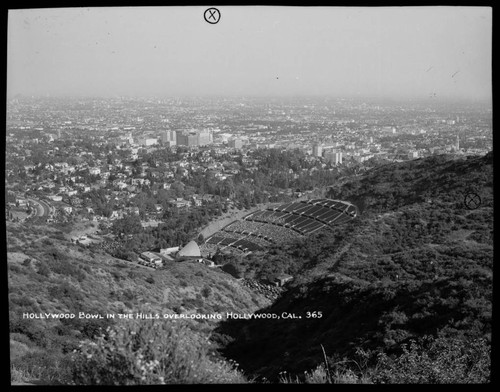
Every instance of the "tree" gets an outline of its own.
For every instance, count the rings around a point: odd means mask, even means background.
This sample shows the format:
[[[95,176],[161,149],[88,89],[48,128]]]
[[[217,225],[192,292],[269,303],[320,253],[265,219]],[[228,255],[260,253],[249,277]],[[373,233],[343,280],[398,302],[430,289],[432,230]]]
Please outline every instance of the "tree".
[[[43,276],[48,277],[51,271],[47,264],[46,263],[42,261],[39,266],[38,271],[39,274]]]
[[[117,219],[113,224],[111,228],[112,232],[116,235],[122,235],[136,234],[142,232],[142,227],[140,217],[134,214],[129,214],[131,215],[127,215],[120,219]]]
[[[233,276],[233,277],[238,279],[241,278],[241,272],[237,266],[231,262],[230,263],[224,264],[222,268],[221,268],[224,272],[228,273]]]

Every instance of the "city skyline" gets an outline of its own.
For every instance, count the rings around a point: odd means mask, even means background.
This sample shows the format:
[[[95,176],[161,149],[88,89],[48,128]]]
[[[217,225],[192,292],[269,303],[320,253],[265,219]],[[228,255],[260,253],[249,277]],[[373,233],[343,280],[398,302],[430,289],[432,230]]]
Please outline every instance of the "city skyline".
[[[107,7],[9,10],[8,28],[7,95],[11,99],[14,95],[87,96],[185,96],[196,95],[279,96],[322,95],[356,97],[456,99],[491,100],[491,59],[492,9],[487,7],[235,7],[219,7],[221,18],[218,24],[208,24],[202,16],[207,7]]]

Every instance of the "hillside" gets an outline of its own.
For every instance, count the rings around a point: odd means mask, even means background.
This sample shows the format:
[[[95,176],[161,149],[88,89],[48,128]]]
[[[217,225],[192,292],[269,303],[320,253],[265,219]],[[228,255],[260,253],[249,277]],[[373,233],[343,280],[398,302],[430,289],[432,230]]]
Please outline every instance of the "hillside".
[[[7,222],[8,249],[9,317],[11,337],[11,366],[29,378],[58,379],[57,367],[79,344],[81,339],[92,339],[110,326],[130,323],[132,320],[119,320],[117,314],[183,314],[197,313],[206,315],[235,311],[251,312],[269,304],[269,300],[241,285],[230,275],[218,269],[213,269],[198,263],[174,263],[161,270],[154,270],[134,263],[113,258],[107,254],[90,250],[67,240],[62,232],[54,228],[37,226],[27,227],[17,223]],[[24,313],[44,314],[49,313],[72,313],[76,315],[81,312],[93,315],[102,315],[104,319],[85,318],[63,319],[33,319],[22,317]],[[205,334],[213,328],[214,319],[186,320],[192,330]],[[115,314],[115,319],[107,319],[105,314]]]
[[[440,155],[403,162],[396,162],[378,166],[354,177],[350,177],[331,187],[328,197],[338,198],[355,202],[362,211],[366,210],[372,213],[376,212],[391,211],[403,206],[422,202],[441,205],[445,203],[454,207],[463,207],[464,197],[471,192],[478,193],[482,200],[482,206],[492,206],[493,200],[493,151],[483,156]]]
[[[358,382],[444,382],[448,379],[483,383],[489,376],[488,358],[491,342],[493,246],[493,222],[492,153],[482,157],[461,158],[442,156],[384,165],[333,185],[325,196],[354,203],[360,208],[361,215],[349,223],[249,255],[217,254],[218,262],[232,267],[224,269],[247,279],[265,280],[282,273],[295,277],[274,303],[224,271],[196,263],[173,263],[163,270],[152,270],[70,242],[62,228],[31,226],[7,222],[11,370],[18,382],[39,379],[49,382],[103,383],[103,372],[109,372],[111,379],[120,383],[163,382],[173,367],[179,370],[178,380],[225,380],[284,381],[283,372],[307,382],[306,371],[318,382],[324,382],[325,367]],[[150,320],[90,319],[25,319],[23,313],[79,313],[95,314],[211,314],[231,312],[279,315],[277,319],[185,320],[186,329],[175,329],[176,323],[156,323]],[[163,373],[123,370],[120,366],[138,355],[138,349],[153,362],[160,360]],[[79,355],[77,378],[64,367],[75,350]],[[201,351],[185,350],[166,336],[179,336],[178,341],[195,342]],[[481,197],[481,204],[473,210],[463,203],[470,192]],[[115,331],[102,340],[96,338],[108,325]],[[81,340],[97,341],[97,345],[80,347]],[[139,338],[136,347],[125,342]],[[238,372],[233,367],[231,360],[239,364]],[[117,350],[124,356],[115,359]],[[301,318],[283,318],[291,314]],[[204,372],[202,379],[194,376]]]
[[[428,335],[441,336],[448,342],[457,338],[465,346],[474,346],[482,339],[489,343],[491,336],[493,248],[492,172],[492,155],[463,160],[451,160],[441,157],[390,165],[368,172],[338,188],[332,197],[354,201],[353,195],[361,195],[356,199],[365,203],[361,218],[331,232],[323,232],[296,243],[275,250],[254,264],[272,263],[274,270],[261,266],[259,271],[291,274],[297,277],[278,301],[259,312],[276,314],[293,313],[303,319],[247,320],[233,320],[222,324],[216,332],[232,342],[224,351],[227,356],[236,360],[253,376],[276,380],[281,372],[301,374],[323,362],[322,346],[333,363],[344,357],[354,359],[357,352],[394,354],[401,353],[401,345]],[[472,211],[463,205],[463,189],[472,189],[481,196],[482,205]],[[307,312],[321,312],[322,318],[307,318]]]

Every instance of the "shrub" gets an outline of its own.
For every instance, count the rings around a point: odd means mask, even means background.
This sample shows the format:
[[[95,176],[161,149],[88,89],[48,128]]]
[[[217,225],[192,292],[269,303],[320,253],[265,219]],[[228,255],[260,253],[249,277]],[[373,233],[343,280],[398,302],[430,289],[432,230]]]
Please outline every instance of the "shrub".
[[[45,348],[50,344],[50,337],[44,327],[36,323],[32,320],[28,320],[20,319],[17,323],[9,325],[12,332],[16,332],[24,334],[34,343],[38,346]]]
[[[486,340],[481,338],[476,339],[461,337],[446,337],[441,334],[437,337],[425,336],[417,340],[410,340],[409,344],[401,344],[402,354],[390,356],[384,352],[365,350],[358,348],[353,358],[349,359],[335,360],[331,358],[320,364],[313,371],[305,372],[301,377],[281,371],[278,378],[281,383],[344,383],[421,384],[444,384],[457,383],[461,384],[472,383],[490,383],[491,349]]]
[[[212,290],[210,286],[206,285],[202,288],[201,293],[201,295],[205,298],[209,298],[211,295],[212,294]]]
[[[66,254],[54,248],[52,248],[45,251],[42,255],[45,261],[48,265],[53,273],[69,276],[75,277],[78,281],[82,281],[85,277],[85,273],[79,268],[77,263],[71,261]]]
[[[73,381],[79,385],[129,385],[201,383],[240,383],[245,381],[241,373],[233,366],[223,361],[211,359],[208,350],[207,340],[187,329],[185,324],[162,322],[156,322],[152,320],[143,321],[131,323],[107,330],[107,337],[102,336],[95,342],[84,342],[80,350],[74,354],[72,362],[72,373]]]
[[[202,309],[204,305],[204,301],[201,298],[201,296],[194,298],[185,298],[182,303],[182,306],[187,309]]]
[[[241,272],[235,264],[231,263],[226,263],[228,264],[224,264],[222,268],[221,267],[222,271],[226,272],[234,277],[238,279],[239,278],[241,277]]]
[[[122,295],[125,300],[130,301],[134,300],[136,298],[136,294],[130,289],[128,288],[122,291]]]
[[[55,384],[60,383],[65,384],[70,383],[68,363],[65,359],[65,356],[54,351],[40,350],[38,351],[31,351],[21,357],[17,358],[11,362],[11,377],[19,379],[22,374],[23,381],[28,381],[35,379],[42,381],[45,383]]]
[[[13,295],[12,297],[11,295],[10,301],[12,305],[17,305],[22,308],[27,308],[27,310],[32,311],[37,311],[38,307],[35,301],[25,295],[17,296]]]
[[[9,270],[13,272],[17,273],[21,272],[21,268],[18,265],[14,264],[9,264]]]
[[[51,271],[47,264],[45,262],[41,261],[38,268],[38,274],[39,274],[45,277],[48,277]]]
[[[23,383],[29,380],[35,378],[26,373],[24,370],[16,368],[16,367],[11,365],[10,369],[11,381],[11,385],[15,385],[21,383]]]
[[[47,290],[50,299],[56,299],[60,301],[66,305],[71,309],[77,309],[81,303],[84,297],[82,293],[78,289],[71,285],[67,282],[60,283],[62,284],[49,286]]]
[[[31,345],[31,341],[30,340],[26,335],[18,333],[10,333],[10,336],[11,342],[14,341],[27,345]]]
[[[352,369],[342,369],[330,370],[323,362],[313,370],[304,372],[304,377],[302,379],[295,375],[288,374],[286,371],[280,372],[278,379],[280,383],[284,383],[288,384],[292,383],[299,384],[303,383],[308,384],[365,384],[370,382],[364,378],[359,376]]]
[[[66,241],[66,237],[65,237],[63,232],[59,231],[55,233],[51,236],[55,239],[59,240]]]
[[[11,338],[10,341],[10,360],[12,361],[24,355],[28,352],[30,351],[29,344],[30,344],[29,339],[25,339],[29,342],[27,343],[23,343],[18,341]],[[23,336],[25,335],[21,335],[19,336]]]
[[[459,338],[449,338],[439,337],[435,339],[430,337],[424,337],[417,341],[412,340],[409,345],[402,345],[403,353],[395,358],[391,358],[384,353],[380,354],[378,365],[379,369],[372,377],[375,382],[388,383],[490,383],[490,368],[491,364],[490,353],[491,348],[484,339],[467,340]]]

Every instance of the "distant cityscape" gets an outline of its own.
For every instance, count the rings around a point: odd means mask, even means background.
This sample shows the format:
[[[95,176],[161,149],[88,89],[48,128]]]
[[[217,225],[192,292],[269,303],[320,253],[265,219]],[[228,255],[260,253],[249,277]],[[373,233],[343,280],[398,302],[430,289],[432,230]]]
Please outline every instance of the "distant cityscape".
[[[320,98],[173,98],[169,99],[135,98],[49,98],[19,97],[8,101],[6,147],[6,189],[11,197],[6,212],[7,219],[43,218],[50,221],[64,215],[80,215],[83,219],[100,220],[113,220],[130,213],[140,214],[146,227],[163,212],[166,206],[156,205],[153,211],[142,211],[137,205],[124,203],[144,191],[170,190],[172,186],[195,175],[211,174],[216,181],[224,181],[238,174],[243,169],[250,172],[258,171],[260,162],[254,155],[259,150],[297,151],[306,156],[309,167],[290,169],[290,178],[297,178],[315,167],[328,171],[342,172],[343,168],[361,167],[369,169],[381,161],[400,161],[416,159],[436,154],[483,155],[492,149],[492,110],[480,104],[448,104],[430,100],[426,102],[378,102],[373,100]],[[105,190],[106,200],[117,199],[113,211],[100,215],[85,197],[91,190]],[[177,208],[197,206],[216,195],[193,194],[191,198],[178,197],[170,198],[169,203]],[[28,213],[15,213],[15,206],[30,205],[30,197],[33,204]],[[229,196],[223,200],[229,205],[234,204]],[[280,201],[277,195],[268,195],[276,201]]]

